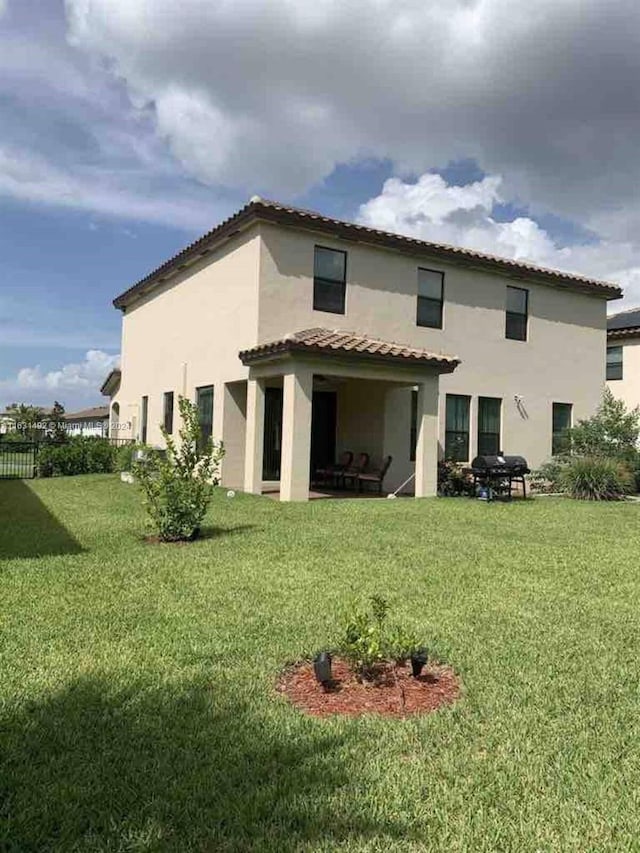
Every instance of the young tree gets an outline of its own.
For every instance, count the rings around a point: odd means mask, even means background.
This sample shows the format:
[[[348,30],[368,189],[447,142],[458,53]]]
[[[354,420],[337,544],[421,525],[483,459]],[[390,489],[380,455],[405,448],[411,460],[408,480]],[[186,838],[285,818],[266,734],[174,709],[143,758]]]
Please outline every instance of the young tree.
[[[179,413],[182,421],[178,443],[161,425],[161,430],[166,443],[166,454],[152,449],[143,450],[144,458],[134,464],[134,473],[139,480],[145,494],[147,511],[162,541],[174,541],[191,540],[197,537],[211,498],[212,487],[218,483],[219,468],[224,452],[222,442],[203,441],[196,406],[181,395],[178,400]]]
[[[54,404],[48,419],[49,425],[48,433],[51,439],[55,441],[61,441],[68,437],[65,428],[65,419],[64,421],[65,410],[64,406],[56,400]]]
[[[622,400],[617,400],[607,386],[604,391],[602,400],[595,415],[588,419],[581,420],[570,433],[571,449],[574,454],[585,456],[624,458],[632,458],[637,454],[640,431],[640,407],[629,411]]]

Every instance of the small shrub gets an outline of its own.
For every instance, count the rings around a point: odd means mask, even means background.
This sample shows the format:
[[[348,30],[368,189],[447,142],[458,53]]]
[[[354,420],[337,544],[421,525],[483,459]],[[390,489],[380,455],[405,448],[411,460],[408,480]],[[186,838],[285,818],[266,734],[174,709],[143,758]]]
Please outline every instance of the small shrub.
[[[389,656],[399,664],[406,662],[421,646],[420,640],[415,633],[399,625],[395,625],[389,630],[388,641]]]
[[[443,460],[438,463],[438,493],[442,496],[473,496],[473,478],[471,474],[465,471],[462,465],[448,460]]]
[[[388,626],[387,620],[389,611],[388,601],[381,596],[375,595],[369,599],[371,606],[367,609],[356,606],[347,614],[343,638],[338,650],[347,660],[353,669],[363,678],[372,678],[378,666],[385,661],[393,660],[399,663],[405,662],[421,645],[413,633],[398,625]]]
[[[22,444],[31,442],[35,439],[29,435],[25,435],[25,433],[16,429],[13,429],[6,433],[0,434],[0,441],[4,444]]]
[[[634,456],[622,463],[626,465],[631,473],[633,480],[633,486],[632,491],[636,493],[640,492],[640,454],[636,452]]]
[[[105,440],[96,437],[90,438],[85,439],[84,445],[87,473],[110,473],[114,470],[116,454],[116,449],[112,444]]]
[[[560,476],[560,484],[563,490],[576,499],[602,501],[622,500],[632,490],[634,483],[634,476],[627,466],[622,462],[611,459],[596,457],[577,457],[572,459],[563,469]]]
[[[133,462],[133,472],[139,480],[145,495],[146,508],[161,541],[184,541],[196,538],[211,498],[211,488],[218,483],[219,465],[224,453],[222,443],[203,442],[201,434],[196,406],[184,397],[179,397],[178,404],[182,425],[179,431],[179,444],[162,427],[162,431],[166,444],[166,452],[146,452],[143,460]]]
[[[150,450],[143,444],[135,442],[131,442],[117,447],[115,457],[115,470],[120,472],[127,471],[132,471],[135,459],[135,453],[141,449]]]
[[[563,474],[568,465],[571,463],[571,458],[567,456],[555,456],[531,474],[530,483],[532,491],[540,493],[552,493],[564,491]]]
[[[382,635],[378,624],[367,610],[355,610],[350,614],[345,627],[345,635],[340,650],[355,671],[364,676],[370,675],[377,664],[384,660],[384,648]]]

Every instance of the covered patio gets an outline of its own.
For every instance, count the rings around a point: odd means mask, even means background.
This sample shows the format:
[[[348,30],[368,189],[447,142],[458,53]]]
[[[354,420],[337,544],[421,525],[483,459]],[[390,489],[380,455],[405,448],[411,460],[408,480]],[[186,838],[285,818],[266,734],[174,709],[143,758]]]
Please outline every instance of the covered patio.
[[[312,328],[242,352],[238,355],[249,370],[246,393],[243,465],[244,490],[253,494],[277,493],[281,501],[305,501],[309,499],[313,468],[318,459],[333,460],[348,448],[355,454],[366,451],[372,456],[372,467],[376,467],[387,457],[408,459],[410,417],[399,414],[410,390],[417,390],[415,410],[415,460],[410,467],[415,471],[414,492],[416,497],[435,496],[437,487],[439,375],[453,371],[459,363],[457,358],[345,332]],[[274,480],[264,476],[269,469],[265,455],[273,452],[274,443],[268,436],[274,432],[278,445]],[[311,488],[312,497],[324,493],[324,489]]]

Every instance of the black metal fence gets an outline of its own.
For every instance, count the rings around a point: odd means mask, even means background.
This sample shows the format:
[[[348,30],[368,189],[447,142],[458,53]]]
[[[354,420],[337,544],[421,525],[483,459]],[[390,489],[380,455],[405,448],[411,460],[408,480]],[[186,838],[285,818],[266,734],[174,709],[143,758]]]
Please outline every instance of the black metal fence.
[[[38,443],[32,442],[0,441],[0,479],[30,479],[36,476],[37,470]]]

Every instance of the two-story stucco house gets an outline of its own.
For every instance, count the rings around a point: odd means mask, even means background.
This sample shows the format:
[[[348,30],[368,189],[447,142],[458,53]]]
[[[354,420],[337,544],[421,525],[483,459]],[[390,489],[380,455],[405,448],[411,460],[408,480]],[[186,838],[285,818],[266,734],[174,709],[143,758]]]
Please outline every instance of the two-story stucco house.
[[[629,409],[640,405],[640,309],[636,308],[612,315],[608,318],[607,329],[607,350],[606,373],[607,383],[614,396],[624,401]]]
[[[535,467],[551,456],[554,442],[574,419],[589,416],[598,405],[605,380],[606,303],[622,294],[616,285],[376,230],[254,197],[244,208],[119,296],[113,303],[123,312],[121,375],[111,376],[104,389],[111,397],[113,435],[161,443],[160,423],[173,429],[178,393],[197,401],[204,431],[224,441],[223,484],[260,494],[266,482],[278,481],[281,500],[308,498],[310,470],[346,450],[370,453],[374,464],[391,455],[386,490],[394,489],[413,473],[416,496],[435,494],[438,455],[466,462],[479,452],[522,454]]]

